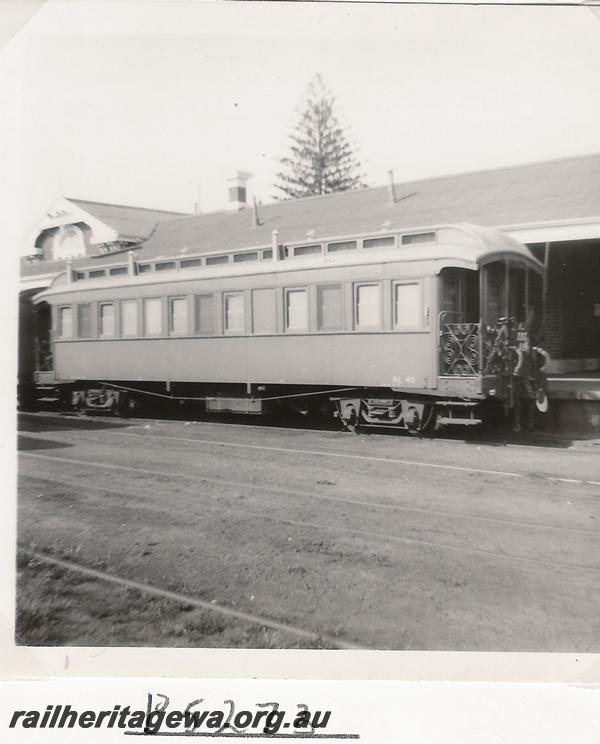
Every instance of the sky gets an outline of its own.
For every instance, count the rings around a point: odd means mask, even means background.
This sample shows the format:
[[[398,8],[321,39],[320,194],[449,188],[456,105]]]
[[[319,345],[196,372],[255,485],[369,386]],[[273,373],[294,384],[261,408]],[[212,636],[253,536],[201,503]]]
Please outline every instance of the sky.
[[[336,97],[337,113],[355,147],[367,185],[383,185],[391,168],[397,182],[600,151],[600,18],[590,8],[366,5],[351,3],[228,3],[141,1],[143,2],[45,2],[0,52],[0,81],[6,81],[4,102],[13,112],[11,152],[18,159],[12,191],[18,195],[22,231],[25,235],[59,196],[193,212],[196,201],[204,213],[227,207],[227,180],[239,169],[253,173],[248,192],[264,203],[273,199],[277,160],[287,153],[287,137],[296,122],[300,104],[313,75],[319,71]]]

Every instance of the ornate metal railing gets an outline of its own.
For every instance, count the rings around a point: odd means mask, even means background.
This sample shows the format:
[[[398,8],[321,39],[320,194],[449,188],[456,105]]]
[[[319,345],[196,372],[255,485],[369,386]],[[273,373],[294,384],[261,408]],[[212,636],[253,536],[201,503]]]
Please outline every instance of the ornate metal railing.
[[[440,373],[444,376],[471,376],[479,374],[481,366],[480,355],[480,325],[476,323],[442,323],[440,325]]]

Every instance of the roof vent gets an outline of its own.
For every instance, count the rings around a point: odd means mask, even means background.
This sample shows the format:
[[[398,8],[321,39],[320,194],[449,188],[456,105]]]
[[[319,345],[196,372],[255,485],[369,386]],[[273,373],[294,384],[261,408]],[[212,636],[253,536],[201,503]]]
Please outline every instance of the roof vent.
[[[388,202],[389,206],[393,206],[396,202],[396,197],[394,179],[394,174],[393,170],[389,170],[388,173],[389,177],[388,190]]]
[[[251,178],[252,174],[244,171],[237,171],[236,176],[226,179],[229,185],[228,189],[229,193],[229,208],[233,210],[243,210],[247,205],[247,181]]]

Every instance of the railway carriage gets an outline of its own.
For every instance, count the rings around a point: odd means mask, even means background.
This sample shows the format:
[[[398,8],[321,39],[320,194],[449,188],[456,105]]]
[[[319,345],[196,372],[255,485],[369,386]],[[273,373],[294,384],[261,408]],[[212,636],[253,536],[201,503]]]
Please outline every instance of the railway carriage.
[[[143,251],[115,256],[111,266],[70,269],[35,298],[40,322],[38,348],[47,350],[38,366],[37,383],[57,389],[79,408],[126,411],[156,396],[201,404],[207,411],[233,411],[260,414],[284,404],[308,411],[333,411],[346,426],[391,426],[418,432],[446,423],[474,424],[481,422],[480,403],[491,400],[518,415],[524,402],[536,402],[544,409],[543,376],[544,352],[534,344],[541,314],[543,267],[525,247],[500,232],[464,224],[407,231],[335,236],[284,244],[275,231],[270,246],[143,260]]]

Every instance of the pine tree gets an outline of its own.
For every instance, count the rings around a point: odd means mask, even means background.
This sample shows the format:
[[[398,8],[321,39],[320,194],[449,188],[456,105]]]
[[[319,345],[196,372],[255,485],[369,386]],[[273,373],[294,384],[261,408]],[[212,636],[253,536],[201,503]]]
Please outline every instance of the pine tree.
[[[317,74],[310,83],[299,121],[290,137],[290,154],[279,161],[284,170],[276,174],[278,182],[275,187],[285,194],[284,198],[295,198],[361,188],[360,164],[356,159],[345,133],[334,112],[335,99],[325,85],[321,75]]]

